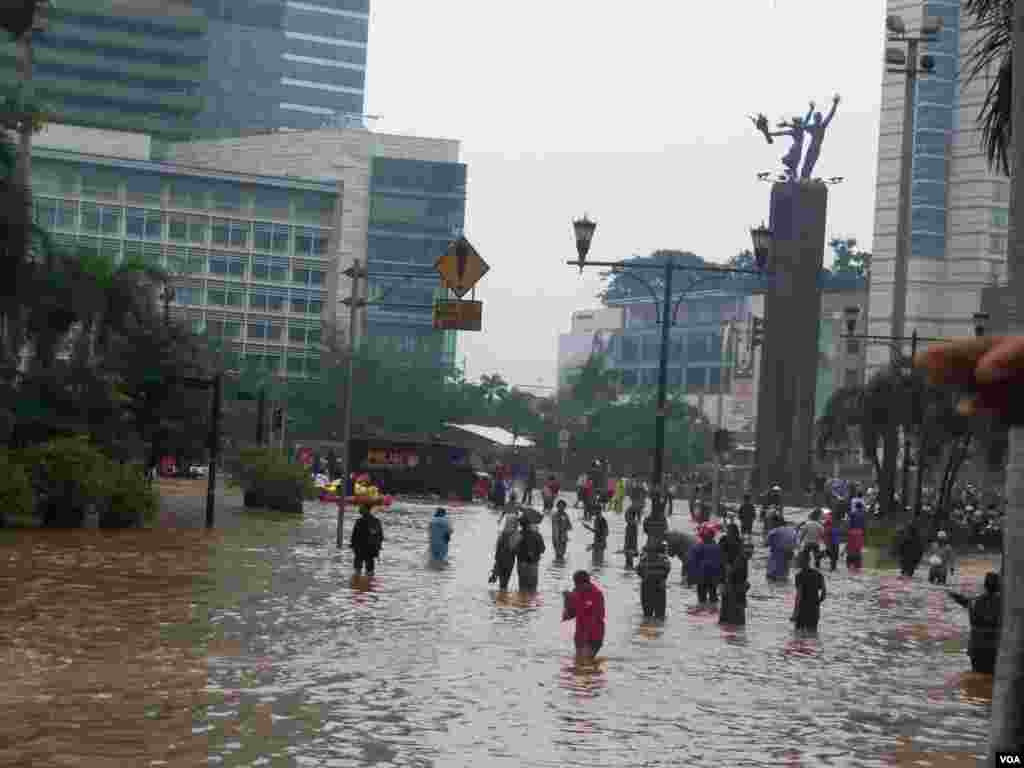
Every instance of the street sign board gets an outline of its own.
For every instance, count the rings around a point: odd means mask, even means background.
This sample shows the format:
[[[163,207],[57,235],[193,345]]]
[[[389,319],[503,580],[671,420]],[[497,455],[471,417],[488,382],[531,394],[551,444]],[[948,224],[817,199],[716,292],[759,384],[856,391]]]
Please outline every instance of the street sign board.
[[[448,288],[452,290],[461,300],[490,269],[472,245],[463,236],[451,243],[447,252],[439,258],[435,264],[435,268]]]
[[[564,429],[559,432],[559,445],[563,450],[568,447],[570,440],[571,435],[567,429]]]
[[[434,306],[433,326],[435,330],[447,330],[478,331],[482,330],[482,301],[437,300]]]

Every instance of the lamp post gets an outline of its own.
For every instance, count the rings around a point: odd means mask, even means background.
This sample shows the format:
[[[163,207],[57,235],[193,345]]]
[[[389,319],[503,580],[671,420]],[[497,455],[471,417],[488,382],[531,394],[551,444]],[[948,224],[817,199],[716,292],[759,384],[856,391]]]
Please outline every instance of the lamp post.
[[[974,313],[973,317],[975,334],[977,338],[982,338],[986,335],[987,325],[990,318],[989,313],[979,311]],[[1005,575],[1005,564],[1006,546],[1005,525],[1001,537],[1001,557],[1000,574]]]
[[[637,280],[650,292],[657,312],[660,303],[654,286],[635,272],[647,270],[661,271],[662,293],[660,304],[661,341],[651,489],[652,510],[645,523],[647,539],[643,558],[640,565],[642,579],[641,601],[645,617],[665,618],[665,582],[671,567],[664,550],[664,540],[668,527],[665,515],[666,497],[663,485],[668,358],[671,328],[682,300],[697,284],[709,278],[731,273],[765,275],[767,263],[765,250],[755,251],[757,269],[751,270],[720,267],[691,267],[678,264],[672,256],[666,257],[664,264],[586,261],[597,224],[586,216],[573,222],[578,259],[566,263],[579,268],[581,274],[586,266],[612,268],[613,273]],[[691,280],[673,306],[673,276],[676,271],[706,273]]]
[[[725,376],[729,358],[728,349],[732,333],[732,320],[722,322],[719,384],[717,397],[715,441],[714,446],[714,458],[712,496],[712,514],[718,514],[721,503],[721,481],[722,447],[719,443],[718,435],[722,433],[724,426],[724,402]]]
[[[849,306],[844,309],[848,333],[841,338],[851,340],[860,340],[867,344],[875,343],[888,345],[893,351],[893,357],[899,359],[901,346],[908,341],[911,345],[911,361],[916,354],[918,343],[948,343],[950,339],[919,336],[915,328],[910,337],[903,337],[876,335],[854,335],[860,311],[860,306]],[[905,435],[903,466],[903,505],[907,507],[907,499],[909,495],[909,465],[911,449],[909,431]],[[918,492],[915,501],[915,513],[919,513],[921,509],[922,449],[923,445],[919,442],[918,451]],[[915,396],[912,406],[911,421],[912,428],[920,430],[921,423],[920,404]]]

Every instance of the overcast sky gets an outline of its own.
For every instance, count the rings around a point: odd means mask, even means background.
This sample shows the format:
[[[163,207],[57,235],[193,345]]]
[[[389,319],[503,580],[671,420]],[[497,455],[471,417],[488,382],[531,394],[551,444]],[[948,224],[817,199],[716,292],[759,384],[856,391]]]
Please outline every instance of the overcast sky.
[[[515,385],[555,384],[558,334],[569,330],[571,311],[597,306],[601,282],[594,269],[580,274],[563,262],[576,256],[570,221],[586,211],[598,224],[591,256],[610,261],[663,248],[689,250],[718,263],[749,246],[749,228],[767,218],[769,186],[755,180],[758,171],[778,169],[789,139],[767,146],[746,116],[764,111],[772,121],[806,112],[809,99],[826,109],[837,91],[843,100],[828,132],[815,175],[846,178],[830,191],[828,235],[855,236],[866,249],[871,245],[885,9],[885,0],[720,0],[708,3],[655,0],[609,3],[586,0],[372,0],[366,112],[384,117],[374,124],[379,131],[459,139],[468,169],[467,236],[492,268],[476,289],[484,304],[482,333],[459,333],[459,363],[465,357],[470,378],[497,371]]]

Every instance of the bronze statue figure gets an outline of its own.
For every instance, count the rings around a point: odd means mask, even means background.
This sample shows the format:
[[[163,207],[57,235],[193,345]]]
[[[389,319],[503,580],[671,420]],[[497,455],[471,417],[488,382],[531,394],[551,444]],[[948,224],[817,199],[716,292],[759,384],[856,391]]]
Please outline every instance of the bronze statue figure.
[[[766,116],[762,113],[750,118],[756,128],[765,138],[768,144],[773,144],[773,137],[787,136],[792,139],[793,143],[789,150],[781,159],[785,170],[784,178],[788,181],[809,180],[819,157],[825,133],[835,115],[840,99],[838,93],[833,99],[833,106],[826,118],[819,112],[815,112],[815,103],[810,101],[810,108],[804,118],[795,117],[789,122],[782,121],[776,125],[781,130],[771,131]],[[810,134],[810,143],[801,169],[801,159],[803,152],[805,134]]]
[[[801,173],[801,179],[810,179],[814,167],[819,157],[825,132],[835,115],[841,97],[837,93],[833,98],[833,105],[827,117],[823,118],[821,112],[815,112],[813,122],[805,123],[805,130],[810,136],[811,140],[803,162]],[[815,104],[812,100],[809,109],[814,110]]]

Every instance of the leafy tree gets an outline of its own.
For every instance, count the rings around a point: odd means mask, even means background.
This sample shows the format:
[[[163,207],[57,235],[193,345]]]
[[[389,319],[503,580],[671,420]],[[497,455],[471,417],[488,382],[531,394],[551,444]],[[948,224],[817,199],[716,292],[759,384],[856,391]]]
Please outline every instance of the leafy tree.
[[[480,389],[486,402],[489,407],[493,407],[496,400],[500,400],[506,397],[509,392],[509,385],[500,374],[495,373],[490,375],[481,375],[480,380]]]
[[[613,401],[621,389],[621,378],[619,372],[609,368],[606,355],[594,351],[588,358],[584,365],[570,373],[569,380],[571,396],[568,402],[571,406],[575,405],[579,416],[600,404]]]
[[[739,252],[728,260],[727,266],[737,269],[756,269],[756,264],[754,254],[750,249],[746,249]]]
[[[978,116],[982,143],[990,167],[1008,177],[1012,171],[1009,156],[1012,133],[1013,100],[1012,95],[1014,0],[963,0],[963,15],[973,18],[972,26],[978,37],[970,52],[966,67],[968,84],[981,76],[990,82],[988,90]]]
[[[858,249],[856,238],[834,238],[829,241],[829,245],[833,252],[833,262],[830,270],[833,275],[853,275],[864,278],[866,267],[870,264],[871,254]]]

